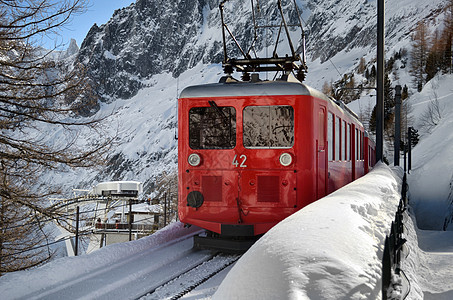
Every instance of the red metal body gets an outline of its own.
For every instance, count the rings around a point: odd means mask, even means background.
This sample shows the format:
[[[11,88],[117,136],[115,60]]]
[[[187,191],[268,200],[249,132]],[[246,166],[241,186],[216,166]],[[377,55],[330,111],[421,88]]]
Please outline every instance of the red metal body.
[[[181,222],[198,226],[223,235],[252,236],[264,233],[280,221],[298,210],[363,175],[373,164],[373,143],[364,136],[363,128],[355,116],[321,93],[300,83],[276,81],[251,83],[224,83],[187,87],[181,94],[178,105],[179,217]],[[226,143],[219,145],[215,126],[219,126],[231,135]],[[198,166],[189,165],[189,155],[196,153],[201,158]],[[256,133],[269,133],[269,140],[262,142],[260,137],[252,137]],[[290,163],[284,159],[285,165],[280,162],[280,156],[285,153],[291,157]],[[217,146],[209,146],[215,143],[199,146],[206,139],[213,139]],[[207,123],[202,121],[208,113],[214,116]],[[196,199],[196,205],[187,198]]]

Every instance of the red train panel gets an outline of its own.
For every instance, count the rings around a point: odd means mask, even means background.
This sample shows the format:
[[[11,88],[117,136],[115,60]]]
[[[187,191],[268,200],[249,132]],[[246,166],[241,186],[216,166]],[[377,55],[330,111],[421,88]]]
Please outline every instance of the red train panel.
[[[222,235],[249,236],[262,234],[280,221],[296,211],[364,174],[370,154],[364,155],[362,151],[370,146],[363,134],[363,128],[353,115],[322,94],[300,83],[276,81],[252,83],[223,83],[190,87],[184,90],[179,100],[179,135],[178,139],[179,155],[179,217],[182,222],[199,226]]]

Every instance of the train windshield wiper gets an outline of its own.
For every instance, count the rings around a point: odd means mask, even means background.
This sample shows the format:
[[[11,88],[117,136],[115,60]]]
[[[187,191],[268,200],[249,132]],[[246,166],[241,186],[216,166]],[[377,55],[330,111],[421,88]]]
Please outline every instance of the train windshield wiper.
[[[224,122],[224,125],[227,126],[230,121],[229,119],[218,106],[215,102],[211,100],[212,101],[208,101],[209,105],[221,116]]]

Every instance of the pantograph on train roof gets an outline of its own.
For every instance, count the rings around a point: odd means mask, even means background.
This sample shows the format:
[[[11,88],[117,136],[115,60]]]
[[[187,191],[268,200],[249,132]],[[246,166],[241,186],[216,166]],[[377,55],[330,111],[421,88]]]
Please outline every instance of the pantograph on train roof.
[[[293,0],[294,11],[297,16],[297,22],[293,24],[288,23],[283,10],[282,0],[277,0],[273,5],[272,1],[268,6],[276,5],[280,18],[277,23],[271,24],[267,22],[269,16],[264,16],[262,5],[260,0],[251,0],[251,21],[253,25],[253,38],[247,50],[243,49],[228,25],[225,21],[225,4],[230,0],[222,0],[219,6],[222,25],[223,49],[224,54],[223,67],[226,74],[231,75],[235,70],[242,73],[242,79],[249,82],[251,72],[270,72],[274,71],[283,73],[282,79],[287,78],[290,73],[294,72],[297,79],[302,82],[304,80],[307,69],[305,54],[305,32],[302,25],[302,19],[300,15],[296,0]],[[259,38],[267,38],[266,34],[262,34],[263,30],[272,30],[274,29],[278,30],[274,43],[274,49],[270,57],[258,57],[255,47]],[[291,39],[290,27],[300,28],[301,34],[300,46],[296,49]],[[290,53],[282,56],[278,55],[277,50],[281,39],[283,39],[285,34]],[[228,41],[232,42],[238,51],[242,54],[243,58],[234,58],[229,56],[227,47]],[[228,35],[231,40],[226,40]]]

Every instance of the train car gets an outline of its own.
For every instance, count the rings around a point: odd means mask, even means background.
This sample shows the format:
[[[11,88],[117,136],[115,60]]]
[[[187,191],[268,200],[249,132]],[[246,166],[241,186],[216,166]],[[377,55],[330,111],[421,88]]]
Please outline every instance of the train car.
[[[365,132],[356,115],[340,103],[296,80],[292,81],[237,81],[228,77],[219,83],[187,87],[182,92],[178,101],[178,119],[179,217],[182,223],[198,226],[208,230],[209,236],[196,238],[196,245],[203,248],[204,243],[208,245],[219,245],[218,241],[210,242],[211,237],[220,237],[230,241],[262,235],[279,222],[300,209],[332,192],[366,173],[373,165],[374,145]]]

